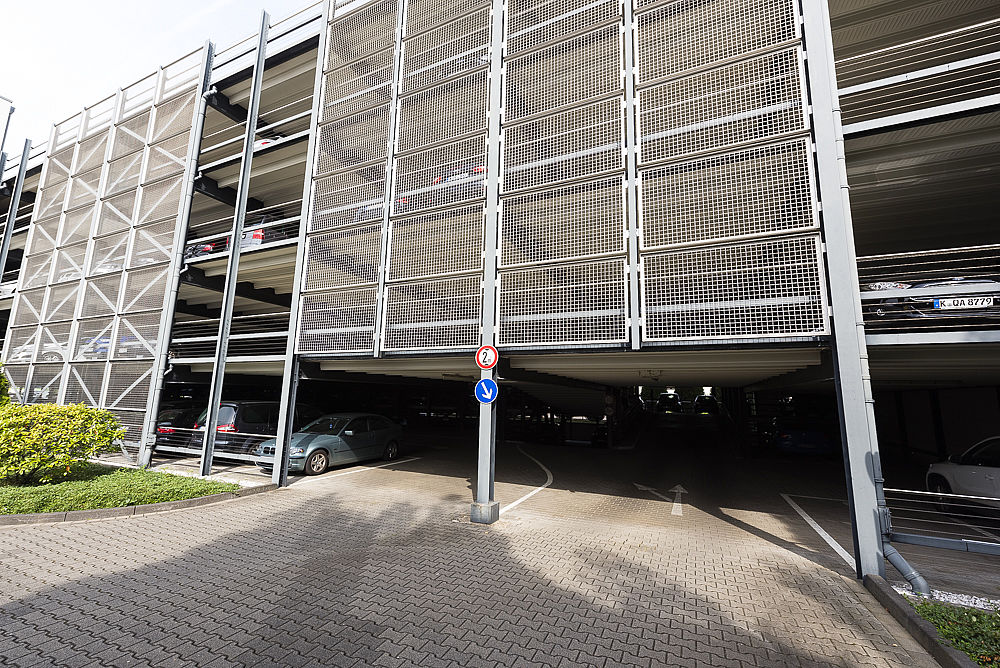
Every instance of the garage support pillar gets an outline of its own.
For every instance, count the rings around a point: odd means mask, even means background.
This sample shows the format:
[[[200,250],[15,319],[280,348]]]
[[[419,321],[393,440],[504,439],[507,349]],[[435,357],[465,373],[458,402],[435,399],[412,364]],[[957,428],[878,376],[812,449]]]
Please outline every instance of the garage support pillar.
[[[849,501],[852,523],[857,577],[872,574],[885,575],[885,555],[883,547],[883,533],[888,530],[888,517],[882,492],[882,478],[863,320],[862,316],[843,138],[837,88],[828,0],[803,0],[803,14],[814,133],[833,325],[833,353]]]

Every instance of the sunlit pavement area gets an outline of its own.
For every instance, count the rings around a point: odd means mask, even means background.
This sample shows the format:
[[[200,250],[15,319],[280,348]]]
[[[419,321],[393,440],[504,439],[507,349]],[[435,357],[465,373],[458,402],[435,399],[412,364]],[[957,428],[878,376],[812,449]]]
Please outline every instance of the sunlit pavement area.
[[[467,521],[475,459],[475,436],[454,429],[405,453],[396,463],[342,468],[315,478],[296,478],[290,488],[204,507],[129,518],[0,529],[0,664],[16,666],[343,665],[404,666],[597,665],[759,666],[936,665],[851,577],[849,568],[779,494],[843,498],[836,476],[812,476],[810,463],[743,460],[725,446],[725,436],[699,437],[663,426],[650,428],[634,450],[614,450],[508,443],[497,454],[497,497],[506,508],[499,523],[485,527]],[[686,490],[675,503],[677,484]]]

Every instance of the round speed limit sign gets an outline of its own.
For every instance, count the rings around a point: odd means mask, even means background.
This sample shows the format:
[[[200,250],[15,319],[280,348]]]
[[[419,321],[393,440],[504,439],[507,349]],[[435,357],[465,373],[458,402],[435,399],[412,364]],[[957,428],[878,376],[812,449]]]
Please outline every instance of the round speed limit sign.
[[[484,370],[492,369],[498,363],[498,352],[496,348],[492,346],[481,346],[476,353],[476,362],[479,367]]]

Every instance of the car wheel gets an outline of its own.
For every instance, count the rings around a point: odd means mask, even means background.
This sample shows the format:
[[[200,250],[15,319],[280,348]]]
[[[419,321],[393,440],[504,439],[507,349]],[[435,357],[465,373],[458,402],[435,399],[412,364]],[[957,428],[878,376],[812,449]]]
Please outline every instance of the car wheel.
[[[941,495],[952,494],[952,489],[946,480],[940,477],[934,477],[930,485],[930,491]],[[948,513],[952,511],[952,506],[949,504],[944,496],[938,496],[935,501],[935,506],[937,510],[944,513]]]
[[[398,444],[394,441],[392,441],[387,444],[385,449],[383,453],[383,459],[387,461],[391,461],[397,459],[399,454]]]
[[[326,452],[322,450],[316,450],[307,459],[305,463],[304,471],[306,475],[317,475],[325,472],[329,464],[329,460]]]

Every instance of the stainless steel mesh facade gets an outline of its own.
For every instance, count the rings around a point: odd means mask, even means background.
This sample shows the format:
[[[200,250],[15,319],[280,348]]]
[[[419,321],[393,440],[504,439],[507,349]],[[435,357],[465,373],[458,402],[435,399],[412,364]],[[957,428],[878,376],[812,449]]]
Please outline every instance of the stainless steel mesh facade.
[[[169,275],[177,271],[175,247],[184,240],[178,222],[185,208],[184,194],[192,151],[191,131],[205,76],[203,52],[197,51],[54,128],[42,175],[38,200],[4,355],[5,371],[21,402],[83,403],[113,410],[127,427],[126,444],[137,447],[159,350],[159,335],[173,309],[166,296]]]

